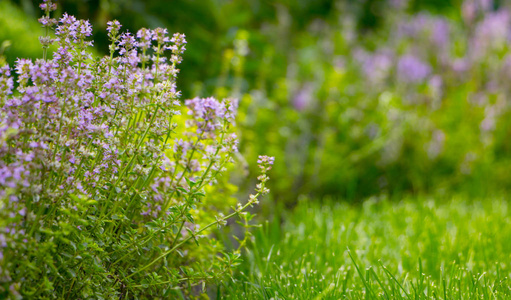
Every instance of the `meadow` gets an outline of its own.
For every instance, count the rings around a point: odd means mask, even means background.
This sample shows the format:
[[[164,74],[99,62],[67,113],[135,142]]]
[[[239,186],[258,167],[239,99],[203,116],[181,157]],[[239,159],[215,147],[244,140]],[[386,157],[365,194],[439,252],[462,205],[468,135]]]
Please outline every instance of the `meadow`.
[[[509,299],[511,295],[511,212],[509,206],[511,155],[511,4],[496,0],[367,0],[227,1],[221,0],[131,1],[6,1],[0,1],[0,299]]]

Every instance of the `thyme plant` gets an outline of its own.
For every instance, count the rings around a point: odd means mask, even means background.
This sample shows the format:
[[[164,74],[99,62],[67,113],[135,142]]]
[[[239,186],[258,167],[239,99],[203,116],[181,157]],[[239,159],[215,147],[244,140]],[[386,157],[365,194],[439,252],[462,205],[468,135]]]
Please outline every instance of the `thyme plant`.
[[[185,101],[182,108],[176,81],[186,44],[185,36],[177,33],[169,37],[166,29],[141,29],[135,34],[122,31],[118,21],[108,22],[108,35],[111,41],[109,57],[95,58],[88,51],[92,29],[90,22],[65,14],[58,20],[50,16],[57,6],[50,0],[46,0],[40,5],[45,14],[40,20],[47,34],[40,39],[43,45],[43,58],[35,61],[19,58],[13,70],[7,65],[0,68],[0,298],[98,299],[155,298],[198,292],[195,286],[229,275],[239,261],[239,251],[225,252],[221,243],[212,238],[212,229],[225,225],[229,218],[240,217],[247,228],[251,217],[244,209],[257,203],[260,196],[269,192],[265,185],[274,158],[261,156],[258,162],[262,170],[256,190],[244,204],[238,202],[229,213],[229,195],[224,190],[226,179],[222,175],[233,162],[238,142],[234,131],[237,102],[231,99],[197,98]],[[54,42],[58,49],[50,59],[46,49]],[[225,201],[208,201],[211,197]]]

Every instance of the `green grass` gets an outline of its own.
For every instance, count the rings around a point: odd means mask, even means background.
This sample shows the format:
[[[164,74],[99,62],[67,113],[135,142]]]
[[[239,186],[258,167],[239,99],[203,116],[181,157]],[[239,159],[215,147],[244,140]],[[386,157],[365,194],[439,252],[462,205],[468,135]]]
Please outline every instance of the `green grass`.
[[[280,227],[278,220],[267,224],[255,232],[255,241],[250,246],[236,281],[222,284],[217,292],[222,298],[245,299],[505,299],[511,299],[510,269],[511,257],[511,224],[508,202],[503,199],[496,199],[485,201],[466,201],[459,199],[444,201],[425,199],[410,199],[399,202],[370,200],[360,205],[337,204],[325,205],[303,202],[291,213],[282,217],[286,220]]]

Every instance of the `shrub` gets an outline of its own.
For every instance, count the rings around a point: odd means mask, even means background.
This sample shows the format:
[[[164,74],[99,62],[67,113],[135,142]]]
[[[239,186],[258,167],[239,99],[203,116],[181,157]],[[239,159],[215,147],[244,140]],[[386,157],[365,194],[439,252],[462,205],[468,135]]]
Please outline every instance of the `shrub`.
[[[93,299],[169,297],[178,293],[193,293],[192,287],[228,275],[239,260],[239,251],[225,251],[221,243],[210,237],[215,227],[225,225],[229,218],[239,216],[249,228],[250,214],[243,210],[257,203],[259,196],[268,192],[265,184],[274,158],[261,156],[258,161],[261,171],[256,191],[245,204],[233,202],[228,192],[226,179],[222,177],[237,151],[237,138],[233,130],[237,101],[228,99],[220,101],[213,98],[185,100],[185,108],[181,107],[176,80],[186,43],[184,34],[174,34],[170,39],[165,29],[140,29],[136,35],[120,32],[121,25],[116,21],[109,22],[110,56],[95,59],[88,51],[92,29],[88,21],[65,14],[57,21],[49,16],[57,6],[49,0],[45,0],[41,7],[46,13],[40,20],[47,32],[56,24],[55,39],[48,34],[41,38],[44,58],[33,61],[19,58],[15,66],[16,80],[7,64],[0,71],[0,297]],[[57,50],[51,59],[47,59],[47,47],[56,42]],[[227,214],[230,203],[233,211]]]

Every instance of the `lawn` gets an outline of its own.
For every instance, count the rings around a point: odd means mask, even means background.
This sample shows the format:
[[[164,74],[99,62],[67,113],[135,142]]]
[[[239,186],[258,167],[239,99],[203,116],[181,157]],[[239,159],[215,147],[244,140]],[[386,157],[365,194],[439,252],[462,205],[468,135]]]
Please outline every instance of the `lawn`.
[[[284,214],[282,227],[279,219],[267,223],[256,231],[254,241],[249,247],[238,280],[218,287],[218,294],[232,299],[508,299],[511,289],[509,278],[511,251],[511,232],[508,202],[500,198],[469,201],[462,198],[445,199],[408,199],[400,201],[379,200],[375,198],[358,205],[352,205],[343,203],[321,204],[303,201],[292,212]]]

